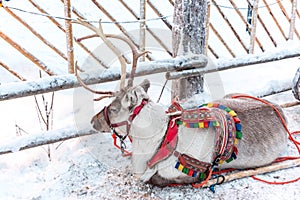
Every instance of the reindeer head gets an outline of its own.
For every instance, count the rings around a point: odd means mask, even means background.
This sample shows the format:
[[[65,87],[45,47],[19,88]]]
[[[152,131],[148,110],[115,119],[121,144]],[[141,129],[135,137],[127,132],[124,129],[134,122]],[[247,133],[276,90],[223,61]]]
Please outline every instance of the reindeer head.
[[[96,130],[103,132],[109,132],[111,128],[115,128],[119,134],[124,135],[128,134],[128,128],[130,117],[133,113],[134,108],[138,107],[144,100],[148,101],[149,97],[147,94],[148,88],[150,87],[150,83],[146,78],[140,85],[132,87],[127,87],[116,93],[115,98],[109,106],[107,106],[92,118],[91,122]]]
[[[139,85],[134,87],[133,84],[134,75],[136,70],[138,58],[148,52],[139,53],[135,45],[127,38],[117,35],[108,34],[104,34],[100,21],[98,29],[87,22],[80,19],[74,22],[80,24],[90,29],[96,33],[95,35],[88,36],[84,38],[100,37],[111,50],[117,55],[121,65],[120,91],[116,92],[108,91],[97,91],[93,90],[86,85],[80,78],[77,73],[78,67],[76,62],[75,69],[75,74],[78,80],[83,87],[93,93],[98,94],[105,95],[93,100],[98,101],[104,98],[111,97],[115,98],[110,105],[106,107],[92,118],[91,122],[96,130],[103,132],[109,132],[113,128],[117,130],[120,134],[124,135],[128,134],[129,129],[130,125],[128,121],[132,113],[134,108],[138,105],[144,100],[148,100],[149,98],[147,94],[147,91],[150,85],[149,80],[144,80],[144,82]],[[132,53],[132,67],[130,75],[127,86],[125,88],[126,68],[126,62],[124,58],[120,54],[116,47],[111,44],[107,38],[113,38],[121,40],[129,45],[131,49]]]

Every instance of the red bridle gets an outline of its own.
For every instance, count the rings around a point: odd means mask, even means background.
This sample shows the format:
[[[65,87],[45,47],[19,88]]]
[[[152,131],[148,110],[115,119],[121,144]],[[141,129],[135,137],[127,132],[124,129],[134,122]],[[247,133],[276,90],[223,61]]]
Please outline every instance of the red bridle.
[[[124,141],[127,137],[129,135],[130,127],[131,129],[131,124],[134,119],[139,113],[142,109],[149,101],[148,99],[143,99],[140,105],[134,108],[133,113],[127,118],[129,119],[119,122],[115,123],[111,123],[111,121],[108,112],[109,106],[105,106],[103,110],[104,118],[106,122],[112,131],[120,140],[121,147],[120,148],[122,152],[122,154],[124,153],[126,146],[125,142]],[[126,134],[123,136],[116,131],[115,128],[120,127],[122,126],[126,126]]]

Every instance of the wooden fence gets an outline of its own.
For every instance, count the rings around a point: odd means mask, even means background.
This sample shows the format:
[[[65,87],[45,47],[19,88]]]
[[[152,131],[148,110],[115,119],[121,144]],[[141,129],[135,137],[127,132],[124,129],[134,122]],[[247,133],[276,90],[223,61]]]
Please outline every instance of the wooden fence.
[[[172,58],[171,45],[166,43],[166,39],[155,31],[157,26],[166,31],[171,38],[172,23],[171,23],[174,1],[170,0],[155,1],[151,0],[144,0],[136,1],[135,7],[124,0],[105,1],[85,0],[84,6],[72,5],[79,1],[61,0],[46,1],[42,4],[32,0],[25,0],[21,3],[24,7],[16,7],[7,2],[0,10],[1,17],[0,45],[4,47],[0,53],[0,65],[4,71],[19,80],[24,82],[0,85],[0,100],[5,100],[47,92],[76,87],[79,85],[74,75],[74,60],[90,57],[95,62],[105,68],[110,67],[101,55],[95,54],[93,49],[98,46],[99,42],[83,40],[84,36],[90,34],[84,28],[75,26],[71,23],[73,19],[80,18],[92,24],[98,23],[98,19],[89,19],[89,13],[93,8],[102,18],[104,27],[116,34],[122,34],[129,38],[139,50],[147,49],[147,37],[152,37],[165,53],[166,60],[161,60],[150,54],[143,59],[150,62],[139,63],[137,75],[142,75],[163,72],[168,72],[165,78],[172,79],[192,74],[207,73],[213,72],[203,68],[207,61],[206,57],[184,58]],[[220,0],[211,0],[208,13],[210,17],[208,41],[208,56],[216,60],[216,68],[212,71],[223,70],[263,62],[268,62],[293,57],[300,56],[300,46],[290,49],[284,49],[280,50],[287,40],[300,40],[300,24],[299,5],[296,0],[230,0],[226,1]],[[20,150],[85,135],[97,133],[91,130],[77,130],[71,128],[42,133],[36,136],[29,136],[18,141],[13,141],[0,147],[0,154],[14,152],[16,145]],[[92,77],[87,74],[83,74],[85,81],[90,84],[98,83],[119,79],[119,74],[112,73],[111,69],[106,69],[111,76],[96,75]],[[24,32],[17,33],[31,36],[21,39],[15,37],[16,33],[12,33],[11,27],[4,26],[5,19],[15,20],[16,28],[12,31],[17,31],[22,27]],[[28,79],[35,79],[30,76],[34,71],[42,71],[43,76],[52,76],[41,79],[28,81]],[[25,63],[10,63],[11,59],[6,58],[18,58]],[[136,36],[131,35],[130,29],[138,29],[140,34]],[[32,46],[34,40],[40,41],[40,46]],[[128,64],[132,61],[126,55],[122,55]],[[268,55],[268,50],[273,50],[277,47],[277,52]],[[46,59],[40,56],[48,53],[52,57]],[[50,33],[49,29],[57,31],[54,38]],[[122,10],[122,18],[113,10]],[[112,2],[119,7],[112,8],[108,4]],[[50,60],[54,60],[60,66],[53,66]],[[154,71],[149,70],[153,65],[157,66]],[[24,67],[30,68],[29,72],[24,72]],[[45,140],[36,142],[39,138],[43,138],[47,136]],[[60,3],[61,10],[57,10],[58,5],[52,6]],[[89,12],[85,12],[84,7],[89,7]],[[184,69],[184,72],[177,72],[178,69]],[[196,66],[201,68],[192,69]],[[291,89],[288,87],[281,90]]]
[[[6,49],[7,55],[1,52],[0,61],[1,68],[13,76],[20,80],[32,79],[28,74],[24,73],[20,64],[12,63],[7,57],[17,57],[24,61],[25,65],[34,71],[41,70],[47,75],[60,75],[74,72],[74,59],[79,60],[86,57],[90,57],[96,63],[107,69],[109,65],[101,55],[97,55],[93,50],[100,42],[80,40],[82,32],[88,32],[82,28],[71,24],[72,19],[81,18],[93,24],[99,19],[91,19],[88,14],[93,11],[104,21],[104,28],[117,34],[122,34],[129,38],[139,49],[144,50],[148,46],[146,37],[152,37],[162,50],[166,52],[165,58],[172,58],[171,44],[166,42],[166,37],[171,37],[173,8],[174,0],[163,0],[159,1],[149,0],[136,0],[134,4],[124,0],[102,1],[90,0],[83,2],[88,6],[83,6],[78,1],[66,0],[55,0],[48,2],[42,2],[31,0],[25,0],[18,6],[6,1],[0,11],[2,17],[0,35],[3,40],[1,44]],[[257,54],[282,46],[288,39],[300,40],[300,22],[299,5],[296,0],[230,0],[226,1],[220,0],[210,0],[209,12],[208,56],[215,59],[224,58],[233,58],[249,54]],[[40,55],[37,50],[30,47],[30,43],[17,39],[11,29],[7,29],[4,23],[9,20],[14,20],[15,31],[23,30],[22,34],[26,35],[26,40],[39,41],[44,54],[49,54],[54,58],[46,59]],[[166,31],[166,35],[157,34],[157,27]],[[145,59],[150,61],[157,60],[155,56],[149,55]],[[38,21],[44,23],[43,30],[36,26]],[[132,29],[140,30],[137,36],[131,34]],[[59,66],[52,66],[51,60],[59,61]],[[50,35],[48,29],[57,34],[54,38]],[[130,64],[130,59],[125,56],[126,60]],[[116,14],[115,9],[123,14]]]

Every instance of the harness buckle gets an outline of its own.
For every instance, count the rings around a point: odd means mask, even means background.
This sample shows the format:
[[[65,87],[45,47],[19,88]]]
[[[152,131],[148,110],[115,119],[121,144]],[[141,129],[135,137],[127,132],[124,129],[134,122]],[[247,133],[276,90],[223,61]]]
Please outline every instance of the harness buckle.
[[[125,140],[120,139],[120,145],[122,154],[124,154],[124,152],[127,146],[126,145],[124,141]]]

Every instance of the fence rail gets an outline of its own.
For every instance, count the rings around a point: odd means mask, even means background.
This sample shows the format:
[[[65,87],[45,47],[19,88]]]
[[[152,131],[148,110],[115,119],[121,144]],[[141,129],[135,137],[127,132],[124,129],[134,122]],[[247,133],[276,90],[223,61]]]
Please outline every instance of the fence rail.
[[[0,101],[29,96],[50,92],[66,89],[77,87],[81,86],[73,74],[67,74],[69,75],[53,76],[44,78],[33,81],[18,82],[0,85]],[[207,58],[201,55],[188,58],[182,57],[178,57],[173,59],[159,60],[161,61],[142,62],[138,65],[135,76],[137,77],[142,76],[158,73],[166,72],[171,71],[184,70],[194,68],[198,68],[205,67],[207,63]],[[107,69],[102,71],[96,70],[91,71],[86,73],[81,73],[82,80],[87,84],[94,84],[115,81],[120,79],[120,72],[116,70]],[[127,72],[127,77],[129,77],[129,72]]]

